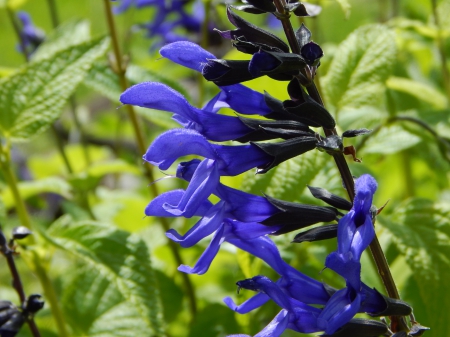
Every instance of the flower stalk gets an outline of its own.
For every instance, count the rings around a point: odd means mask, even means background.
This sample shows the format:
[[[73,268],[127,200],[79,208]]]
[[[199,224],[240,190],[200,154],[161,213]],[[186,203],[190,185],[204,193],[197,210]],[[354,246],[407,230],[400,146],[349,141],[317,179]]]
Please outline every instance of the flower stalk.
[[[122,90],[128,89],[129,85],[125,75],[126,73],[126,65],[123,61],[122,55],[120,51],[119,42],[115,24],[111,8],[110,0],[104,0],[104,6],[109,30],[112,41],[115,64],[114,68],[117,72]],[[137,146],[140,153],[146,153],[146,148],[144,138],[138,119],[137,115],[132,105],[127,104],[125,107],[127,110],[128,116],[132,124],[136,139]],[[189,299],[189,307],[193,319],[197,311],[197,307],[195,289],[188,275],[183,273],[182,272],[183,283]],[[155,197],[160,194],[157,188],[156,184],[152,184],[155,180],[152,169],[146,161],[144,165],[145,174],[149,182],[151,183],[150,188],[153,196]],[[180,253],[177,245],[173,241],[169,240],[169,246],[172,253],[177,264],[180,265],[184,264],[183,260]],[[167,231],[171,228],[168,221],[164,218],[159,218],[161,224],[164,230]]]

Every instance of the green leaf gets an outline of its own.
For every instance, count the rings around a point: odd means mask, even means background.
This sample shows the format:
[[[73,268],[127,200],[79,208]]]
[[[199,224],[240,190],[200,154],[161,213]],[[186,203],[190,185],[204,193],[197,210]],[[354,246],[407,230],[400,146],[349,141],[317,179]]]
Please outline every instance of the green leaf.
[[[74,330],[80,330],[80,335],[99,336],[130,336],[130,334],[140,336],[164,336],[161,308],[155,274],[152,268],[148,248],[140,237],[107,225],[88,221],[76,223],[71,223],[70,217],[64,217],[52,224],[46,231],[42,233],[47,240],[58,248],[81,259],[84,263],[87,269],[81,271],[65,295],[64,305],[69,317],[73,311],[75,316],[71,320]]]
[[[345,15],[346,19],[348,19],[350,15],[351,6],[348,0],[336,0],[342,9]]]
[[[83,79],[95,60],[105,53],[109,43],[109,38],[102,38],[71,47],[56,54],[50,59],[45,59],[28,65],[18,72],[9,77],[0,80],[0,132],[3,137],[10,138],[16,141],[22,141],[42,132],[59,117],[65,103],[77,86]]]
[[[119,79],[116,73],[105,63],[98,63],[92,67],[84,83],[86,85],[90,88],[100,93],[114,102],[120,104],[119,99],[123,91],[119,84]],[[189,97],[185,90],[175,82],[167,79],[147,69],[133,65],[129,65],[126,75],[132,84],[136,84],[146,81],[155,81],[164,83],[183,94],[188,100]],[[172,120],[172,114],[167,112],[139,107],[135,107],[136,112],[156,125],[166,128],[172,128],[180,126]]]
[[[396,58],[396,52],[395,35],[392,31],[385,27],[380,25],[367,25],[359,28],[348,36],[346,40],[342,42],[334,56],[328,72],[322,81],[323,85],[326,103],[334,106],[337,111],[345,107],[358,107],[366,105],[378,106],[382,103],[385,90],[384,84],[391,72],[392,66]]]
[[[366,153],[392,154],[412,147],[416,145],[421,142],[421,138],[414,134],[405,130],[402,126],[398,125],[392,125],[388,126],[383,126],[380,131],[375,134],[368,139],[362,151]]]
[[[426,105],[438,109],[444,109],[447,107],[448,101],[447,97],[439,91],[431,86],[426,84],[417,82],[407,78],[403,78],[392,76],[387,80],[386,84],[388,88],[394,90],[402,92],[410,95],[428,104]]]
[[[34,196],[44,193],[53,193],[61,195],[65,198],[70,199],[71,197],[71,186],[65,180],[58,177],[48,177],[50,178],[39,179],[41,180],[19,182],[18,185],[19,191],[23,199],[27,199]],[[8,209],[14,207],[15,202],[14,198],[10,189],[9,188],[2,191],[1,196],[3,200],[4,206]]]
[[[188,337],[197,337],[201,336],[216,337],[224,336],[233,333],[237,333],[240,329],[234,317],[234,312],[222,304],[212,304],[205,307],[205,308],[196,315],[189,332]]]
[[[425,303],[429,321],[423,322],[416,315],[416,319],[424,325],[431,327],[434,335],[445,335],[448,331],[447,323],[450,318],[448,310],[440,310],[436,308],[447,308],[450,304],[450,296],[448,292],[448,281],[450,277],[450,205],[446,203],[439,204],[425,199],[412,199],[397,207],[394,213],[388,217],[380,217],[380,223],[392,233],[393,240],[399,250],[405,257],[420,290],[420,295]]]
[[[314,177],[319,173],[320,169],[330,158],[328,154],[313,150],[283,163],[271,170],[265,174],[255,176],[254,172],[249,172],[245,174],[243,181],[243,189],[248,192],[259,195],[263,193],[275,198],[292,201],[298,201],[302,192]]]
[[[53,57],[56,53],[82,43],[87,43],[90,39],[90,23],[86,20],[73,20],[64,23],[56,28],[55,30],[48,34],[43,42],[32,56],[32,61],[34,62]]]
[[[106,62],[96,62],[91,68],[83,84],[110,99],[111,101],[119,104],[119,98],[122,92],[121,88],[119,84],[119,79],[117,75]]]

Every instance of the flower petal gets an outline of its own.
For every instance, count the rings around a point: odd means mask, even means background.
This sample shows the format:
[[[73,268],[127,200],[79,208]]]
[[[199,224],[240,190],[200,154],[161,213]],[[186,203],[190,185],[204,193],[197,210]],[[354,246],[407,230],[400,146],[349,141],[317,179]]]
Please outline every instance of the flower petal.
[[[170,239],[176,242],[180,243],[181,246],[185,248],[193,246],[197,243],[202,239],[216,231],[219,228],[223,221],[225,212],[224,207],[224,203],[221,201],[212,207],[205,216],[192,227],[186,234],[182,236],[172,229],[166,232],[166,236]]]
[[[145,210],[145,214],[148,216],[169,217],[177,216],[172,213],[166,211],[163,207],[164,204],[178,204],[186,192],[183,190],[179,189],[177,190],[170,191],[162,194],[153,199],[148,205]],[[204,216],[207,212],[213,205],[210,201],[204,199],[196,209],[194,215],[200,216]]]
[[[224,225],[222,225],[216,232],[214,236],[209,245],[203,253],[193,268],[186,265],[182,265],[178,267],[178,270],[189,274],[196,274],[201,275],[205,273],[209,268],[214,258],[219,250],[221,244],[224,240],[223,236],[224,230]]]
[[[220,179],[215,161],[210,159],[202,161],[198,166],[186,191],[177,204],[173,204],[167,203],[163,205],[164,209],[168,212],[176,216],[182,216],[189,218],[195,214],[197,210],[211,194],[219,183]]]
[[[197,44],[185,41],[181,41],[179,42],[175,42],[165,46],[160,49],[160,54],[165,57],[176,63],[194,70],[201,72],[205,63],[207,62],[207,59],[215,59],[216,57],[212,54],[202,48]]]
[[[279,337],[286,329],[288,325],[289,321],[289,313],[287,310],[283,309],[277,315],[264,329],[254,336],[255,337]]]
[[[270,300],[270,297],[263,293],[258,293],[252,297],[241,304],[240,305],[236,305],[233,300],[229,297],[224,298],[224,303],[232,310],[239,313],[240,314],[245,314],[260,307],[266,303]]]
[[[331,298],[320,314],[318,319],[318,323],[321,329],[325,330],[326,334],[332,334],[345,324],[350,321],[358,311],[361,301],[361,296],[359,292],[356,292],[348,288],[344,288],[336,292]]]
[[[196,154],[207,158],[214,159],[218,157],[217,153],[213,146],[208,142],[206,138],[196,131],[184,129],[172,129],[162,134],[155,139],[148,149],[143,159],[158,167],[163,170],[165,170],[169,168],[175,160],[182,156],[192,154]]]

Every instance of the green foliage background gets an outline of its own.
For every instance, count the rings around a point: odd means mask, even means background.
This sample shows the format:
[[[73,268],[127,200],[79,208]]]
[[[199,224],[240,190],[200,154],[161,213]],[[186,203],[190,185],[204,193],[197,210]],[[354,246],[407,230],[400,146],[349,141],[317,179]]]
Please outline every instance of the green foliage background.
[[[9,0],[13,10],[28,10],[37,26],[46,31],[48,37],[28,66],[16,49],[17,40],[4,7],[7,1],[3,0],[0,4],[0,141],[13,150],[14,170],[19,176],[19,190],[30,212],[36,241],[18,249],[23,254],[17,260],[27,294],[44,292],[42,280],[35,276],[39,261],[51,278],[70,336],[224,336],[231,333],[255,334],[272,319],[279,309],[271,302],[252,314],[240,316],[230,311],[222,302],[223,296],[231,296],[240,302],[252,295],[248,290],[236,295],[236,281],[259,274],[277,278],[265,265],[231,246],[224,245],[207,274],[190,276],[196,290],[198,313],[190,313],[183,279],[178,271],[158,219],[145,217],[143,211],[151,196],[131,126],[118,100],[121,90],[117,76],[109,65],[110,44],[102,0],[55,1],[62,24],[53,30],[46,0]],[[373,129],[370,135],[348,140],[346,145],[354,145],[363,163],[349,162],[353,175],[372,174],[380,182],[374,203],[379,207],[390,200],[377,221],[376,229],[403,299],[412,305],[417,321],[432,329],[427,336],[448,336],[450,296],[448,284],[450,263],[450,190],[449,186],[450,140],[449,83],[445,83],[443,67],[450,67],[450,0],[437,1],[437,12],[441,20],[440,30],[434,23],[431,0],[316,0],[323,8],[320,17],[303,19],[325,52],[318,78],[326,107],[335,115],[339,131],[363,127]],[[184,94],[193,105],[200,106],[218,91],[211,83],[200,84],[197,75],[160,57],[142,32],[132,32],[133,25],[150,19],[154,10],[131,10],[116,17],[122,48],[130,59],[127,74],[129,82],[163,81]],[[345,197],[338,173],[330,156],[314,151],[282,164],[265,175],[255,176],[253,172],[222,180],[225,184],[257,194],[264,193],[285,200],[317,203],[307,191],[306,185],[322,187]],[[326,255],[337,248],[335,240],[318,243],[289,244],[295,233],[274,238],[286,260],[304,273],[340,288],[345,283],[328,270],[322,271]],[[137,108],[147,144],[164,130],[176,126],[169,113]],[[19,223],[13,194],[3,174],[0,178],[0,222],[6,235]],[[285,83],[260,78],[246,83],[250,87],[287,100]],[[58,336],[49,302],[35,318],[43,336]],[[0,260],[0,298],[17,302],[5,261]],[[363,255],[363,280],[381,291],[383,287],[368,254]],[[179,250],[185,263],[193,265],[208,243],[207,239],[195,247]],[[83,146],[69,103],[72,94],[76,102],[75,111],[87,136],[88,146]],[[225,43],[219,48],[213,46],[212,53],[232,59],[244,58]],[[70,173],[60,155],[51,125],[55,125],[71,166]],[[215,23],[221,28],[228,27],[223,6],[213,4]],[[161,192],[186,186],[174,178],[156,183]],[[193,220],[174,219],[169,225],[183,233],[193,224]],[[263,17],[244,16],[263,25]],[[19,336],[31,336],[26,326]],[[155,170],[156,179],[165,175]],[[293,18],[294,27],[301,23]]]

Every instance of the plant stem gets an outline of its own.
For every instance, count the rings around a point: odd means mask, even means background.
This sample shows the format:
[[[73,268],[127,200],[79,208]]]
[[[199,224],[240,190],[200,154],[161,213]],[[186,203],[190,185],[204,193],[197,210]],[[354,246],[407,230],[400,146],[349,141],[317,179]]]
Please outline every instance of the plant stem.
[[[21,305],[22,310],[25,309],[26,303],[26,297],[22,282],[16,266],[15,261],[13,255],[14,251],[6,245],[1,248],[1,252],[5,257],[12,276],[12,283],[14,288],[18,294]],[[33,316],[27,315],[26,320],[32,333],[33,337],[41,337],[40,333],[34,321]]]
[[[45,297],[50,304],[52,314],[55,320],[57,325],[58,333],[59,337],[69,337],[63,313],[59,304],[58,298],[52,283],[49,277],[46,269],[43,265],[40,257],[35,251],[31,251],[32,257],[32,264],[35,272],[43,288]]]
[[[377,266],[379,274],[389,296],[396,299],[400,299],[399,294],[391,273],[385,256],[376,235],[369,247],[374,260]],[[352,203],[355,196],[353,177],[343,154],[339,153],[333,156],[350,199]],[[284,8],[283,0],[274,0],[274,3],[281,16],[280,20],[282,21],[284,30],[290,45],[292,52],[297,53],[298,47],[294,32],[290,24],[289,17]],[[391,319],[391,327],[394,332],[401,331],[409,331],[409,330],[403,317],[392,316]],[[318,103],[323,105],[323,102],[319,94],[319,92],[314,82],[312,82],[305,87],[310,96]],[[326,136],[337,134],[336,129],[323,129]],[[289,24],[284,22],[289,20]]]
[[[28,229],[32,229],[31,222],[24,202],[21,196],[18,188],[18,184],[14,173],[11,166],[11,161],[9,149],[9,144],[4,144],[6,145],[1,146],[0,151],[1,160],[0,161],[0,166],[2,170],[4,176],[10,188],[15,202],[15,206],[17,214],[22,225],[28,228]]]
[[[126,76],[126,66],[123,62],[122,53],[121,55],[114,19],[112,14],[110,0],[103,0],[108,26],[112,41],[114,55],[115,57],[115,68],[117,72],[122,90],[125,91],[129,86]],[[132,123],[139,151],[143,154],[146,152],[146,148],[143,135],[133,105],[126,105],[128,116]],[[183,283],[189,299],[189,304],[192,317],[195,317],[196,311],[197,311],[195,290],[188,274],[181,273],[184,282]],[[177,264],[184,264],[181,256],[179,252],[179,248],[175,242],[169,240],[169,247]],[[150,183],[155,181],[152,169],[149,163],[145,162],[144,165],[145,174]],[[160,222],[164,230],[166,231],[170,229],[169,222],[164,218],[159,218]],[[155,197],[159,195],[159,193],[156,184],[151,184],[150,188],[153,196]]]
[[[21,34],[19,25],[18,24],[14,13],[11,8],[7,5],[5,6],[8,17],[12,25],[19,42],[26,62],[28,63],[29,61],[29,56],[26,50],[25,46],[25,42]]]
[[[50,10],[50,14],[53,28],[56,28],[59,24],[59,19],[55,1],[53,0],[47,0],[47,3]]]

